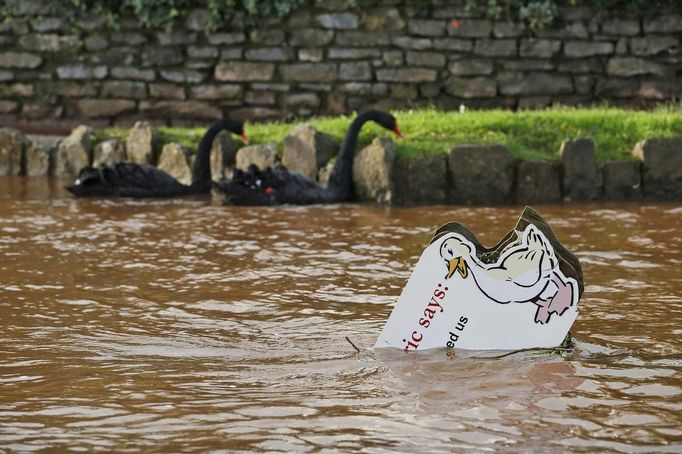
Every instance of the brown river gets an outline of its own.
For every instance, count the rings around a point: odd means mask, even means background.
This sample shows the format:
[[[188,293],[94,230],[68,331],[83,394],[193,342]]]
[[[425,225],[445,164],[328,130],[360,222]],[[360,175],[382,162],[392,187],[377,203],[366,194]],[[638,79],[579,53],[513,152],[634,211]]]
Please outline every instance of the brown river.
[[[0,178],[0,452],[351,452],[450,452],[473,451],[546,452],[682,452],[682,204],[536,206],[562,242],[582,260],[586,288],[573,332],[576,347],[567,357],[541,352],[524,352],[493,359],[497,352],[432,351],[416,353],[371,348],[433,230],[451,219],[465,223],[490,245],[513,227],[523,207],[471,208],[453,206],[396,208],[367,205],[262,208],[222,207],[209,198],[143,201],[121,200],[76,200],[45,179]],[[359,354],[344,338],[354,338]]]

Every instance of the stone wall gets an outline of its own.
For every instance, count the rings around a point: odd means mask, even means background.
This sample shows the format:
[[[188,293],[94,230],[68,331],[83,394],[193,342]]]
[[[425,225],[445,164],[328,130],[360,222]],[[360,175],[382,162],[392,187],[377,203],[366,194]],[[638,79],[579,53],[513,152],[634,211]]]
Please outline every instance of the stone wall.
[[[349,10],[341,0],[311,0],[310,6],[284,18],[265,18],[259,32],[249,34],[236,27],[207,33],[205,12],[194,11],[171,31],[141,29],[133,20],[123,20],[120,29],[108,29],[103,18],[94,18],[75,30],[55,14],[28,21],[0,21],[0,123],[66,129],[84,120],[93,125],[129,125],[139,118],[167,124],[205,123],[229,110],[241,118],[271,118],[346,113],[376,104],[387,109],[427,105],[456,110],[459,106],[531,108],[557,104],[585,104],[606,100],[616,105],[641,106],[682,96],[680,40],[682,33],[682,15],[654,10],[649,17],[633,17],[620,13],[605,15],[579,8],[563,10],[559,24],[533,35],[518,24],[493,21],[466,11],[459,1],[444,2],[449,6],[429,8],[410,6],[406,0],[383,1],[359,10]]]

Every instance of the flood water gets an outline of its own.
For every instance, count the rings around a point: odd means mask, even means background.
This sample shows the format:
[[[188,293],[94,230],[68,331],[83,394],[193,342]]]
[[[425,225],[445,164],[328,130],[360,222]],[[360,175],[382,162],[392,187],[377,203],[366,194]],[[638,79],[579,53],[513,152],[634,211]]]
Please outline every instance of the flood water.
[[[0,451],[233,452],[344,452],[563,451],[682,452],[682,206],[678,204],[636,205],[576,205],[537,207],[565,245],[582,259],[586,286],[573,332],[577,346],[569,358],[532,351],[495,359],[488,352],[432,351],[413,354],[371,348],[434,228],[454,219],[480,233],[480,239],[492,245],[514,225],[522,207],[488,208],[440,207],[390,208],[367,205],[267,208],[221,207],[207,198],[143,201],[76,200],[42,179],[0,178]],[[353,338],[362,352],[356,353],[344,336]]]

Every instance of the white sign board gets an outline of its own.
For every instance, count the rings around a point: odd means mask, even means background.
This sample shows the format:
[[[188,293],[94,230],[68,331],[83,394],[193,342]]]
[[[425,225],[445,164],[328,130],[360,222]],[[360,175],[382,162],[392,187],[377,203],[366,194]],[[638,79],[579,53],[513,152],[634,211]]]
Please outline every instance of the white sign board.
[[[444,347],[475,350],[482,349],[508,350],[538,347],[555,347],[560,345],[578,315],[579,286],[576,280],[565,276],[559,269],[557,258],[551,244],[538,228],[531,224],[520,234],[521,241],[501,253],[496,263],[485,264],[476,257],[475,246],[461,235],[454,233],[447,234],[431,244],[423,253],[374,347],[387,347],[398,348],[409,351]]]

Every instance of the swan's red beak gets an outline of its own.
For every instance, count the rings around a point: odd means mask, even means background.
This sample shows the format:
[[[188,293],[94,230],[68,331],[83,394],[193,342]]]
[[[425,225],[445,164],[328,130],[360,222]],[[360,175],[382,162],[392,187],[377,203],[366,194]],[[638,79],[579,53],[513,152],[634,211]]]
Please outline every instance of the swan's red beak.
[[[239,136],[241,140],[244,144],[248,144],[248,139],[245,132],[243,131],[240,136]]]
[[[403,135],[399,128],[397,124],[396,124],[393,130],[393,131],[398,137],[402,139],[403,137]]]

